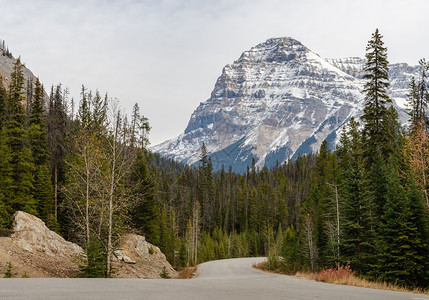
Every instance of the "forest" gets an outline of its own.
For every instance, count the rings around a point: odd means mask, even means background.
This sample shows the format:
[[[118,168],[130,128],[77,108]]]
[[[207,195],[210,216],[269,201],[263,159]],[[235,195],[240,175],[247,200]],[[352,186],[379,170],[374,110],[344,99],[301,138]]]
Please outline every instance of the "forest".
[[[228,165],[218,172],[213,172],[212,161],[205,145],[201,145],[199,167],[186,166],[148,151],[150,124],[135,103],[130,118],[125,114],[117,101],[82,87],[78,103],[69,98],[67,90],[60,85],[51,88],[47,97],[39,80],[25,82],[20,59],[16,62],[9,87],[0,86],[0,227],[9,229],[14,211],[21,210],[37,215],[53,230],[84,247],[88,260],[81,268],[81,277],[109,277],[112,271],[111,256],[122,234],[131,231],[145,236],[149,242],[159,246],[173,266],[180,268],[215,259],[252,256],[267,256],[276,259],[284,272],[291,274],[303,270],[316,272],[326,267],[350,266],[355,273],[371,280],[393,283],[401,286],[426,288],[429,284],[429,176],[428,61],[420,60],[421,75],[410,83],[408,99],[410,120],[406,129],[399,124],[398,115],[387,93],[389,87],[387,51],[377,29],[367,44],[365,71],[364,108],[361,120],[350,119],[342,130],[340,142],[333,151],[324,140],[318,152],[276,165],[273,169],[256,169],[254,161],[244,174],[233,173]]]

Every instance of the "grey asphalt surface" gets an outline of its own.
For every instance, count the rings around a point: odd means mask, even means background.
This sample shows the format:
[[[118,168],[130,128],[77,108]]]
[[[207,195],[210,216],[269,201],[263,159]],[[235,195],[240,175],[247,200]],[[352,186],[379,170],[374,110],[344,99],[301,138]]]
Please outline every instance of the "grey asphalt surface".
[[[404,293],[321,283],[306,279],[268,273],[252,268],[252,264],[264,260],[264,258],[246,258],[242,259],[231,259],[208,262],[200,265],[198,271],[198,276],[193,279],[184,280],[142,279],[64,279],[54,278],[0,279],[0,299],[70,299],[74,300],[83,299],[182,299],[190,300],[197,299],[232,299],[236,300],[245,299],[327,299],[331,300],[362,299],[384,299],[388,300],[401,299],[429,300],[429,296],[410,293]]]

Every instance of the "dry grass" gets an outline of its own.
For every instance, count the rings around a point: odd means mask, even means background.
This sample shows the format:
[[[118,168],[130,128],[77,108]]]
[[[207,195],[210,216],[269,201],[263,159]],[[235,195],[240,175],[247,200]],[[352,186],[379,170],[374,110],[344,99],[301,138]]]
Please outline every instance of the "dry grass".
[[[268,270],[267,266],[267,262],[259,262],[261,263],[256,263],[252,264],[252,267],[258,269],[260,269],[266,271],[271,271],[269,270]]]
[[[321,272],[317,273],[307,272],[298,272],[293,276],[300,277],[304,277],[309,279],[333,284],[337,284],[355,286],[370,288],[403,292],[409,292],[416,293],[425,294],[429,295],[429,289],[424,290],[420,289],[409,289],[392,284],[390,284],[383,282],[377,282],[369,281],[363,278],[356,276],[349,266],[342,266],[338,269],[334,268],[324,268]],[[267,262],[263,262],[253,266],[256,268],[266,271],[278,273],[283,273],[279,270],[272,271],[268,270]]]
[[[180,270],[177,278],[180,279],[189,279],[193,277],[197,269],[198,265],[196,265],[191,267],[185,268],[184,268],[181,270]]]

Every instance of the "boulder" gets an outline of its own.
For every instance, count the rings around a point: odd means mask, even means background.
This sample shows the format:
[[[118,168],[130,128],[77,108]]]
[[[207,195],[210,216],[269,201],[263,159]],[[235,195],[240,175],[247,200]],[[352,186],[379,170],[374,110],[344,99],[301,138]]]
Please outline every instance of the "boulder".
[[[114,252],[114,256],[112,260],[121,262],[122,261],[126,263],[132,264],[136,264],[136,261],[127,256],[122,250],[117,250]]]
[[[120,241],[120,249],[114,252],[117,259],[117,261],[114,266],[118,271],[116,276],[123,278],[161,278],[160,275],[164,267],[171,278],[177,277],[177,273],[168,261],[167,261],[165,256],[158,247],[153,245],[145,240],[145,237],[137,234],[125,234]]]
[[[58,256],[68,258],[84,255],[83,249],[76,244],[66,241],[63,237],[47,228],[44,222],[35,216],[21,211],[17,211],[14,216],[13,226],[14,234],[11,236],[17,239],[17,244],[23,249],[31,252],[36,251],[42,252],[50,256]]]

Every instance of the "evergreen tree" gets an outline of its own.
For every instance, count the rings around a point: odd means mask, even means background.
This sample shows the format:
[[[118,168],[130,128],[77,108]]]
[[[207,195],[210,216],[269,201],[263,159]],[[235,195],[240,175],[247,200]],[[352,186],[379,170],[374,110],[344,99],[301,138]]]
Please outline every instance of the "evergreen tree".
[[[413,76],[410,85],[409,83],[410,91],[407,97],[408,113],[410,117],[410,126],[412,131],[421,123],[426,124],[424,125],[429,126],[428,121],[428,108],[429,96],[428,77],[427,73],[429,70],[429,63],[423,59],[419,61],[420,67],[420,77],[417,82]]]
[[[26,115],[23,106],[25,101],[24,90],[24,83],[23,66],[18,58],[14,66],[14,70],[11,75],[11,79],[7,102],[7,117],[4,123],[4,135],[11,154],[11,177],[12,181],[9,187],[8,193],[5,197],[6,206],[10,208],[10,215],[17,210],[22,210],[29,213],[36,214],[36,202],[32,196],[34,164],[32,159],[31,150],[28,141],[28,134],[24,127]]]
[[[369,159],[367,162],[371,164],[374,160],[372,156],[376,148],[380,148],[384,158],[389,154],[391,149],[385,145],[390,143],[390,137],[386,133],[383,123],[387,115],[387,105],[393,103],[386,92],[390,84],[388,74],[387,48],[383,46],[382,36],[377,29],[368,43],[366,50],[366,62],[364,68],[365,73],[364,77],[366,83],[363,91],[365,95],[365,104],[362,119],[365,121],[363,133],[365,144],[366,155]]]
[[[159,209],[154,196],[154,184],[148,165],[146,156],[143,150],[139,149],[137,152],[130,176],[130,184],[135,204],[134,208],[132,210],[132,219],[134,226],[140,230],[150,242],[156,244],[159,240],[159,232],[157,228],[159,221]]]
[[[364,91],[365,97],[364,113],[362,118],[365,122],[363,132],[364,154],[367,165],[366,167],[369,172],[369,183],[374,194],[374,207],[371,213],[375,218],[380,218],[385,202],[385,194],[388,183],[384,168],[387,161],[391,155],[397,151],[398,143],[400,132],[400,126],[397,120],[398,116],[387,93],[389,85],[388,71],[387,50],[383,45],[382,36],[377,29],[368,43],[367,48],[364,79],[366,80]]]
[[[315,164],[312,169],[311,176],[310,188],[308,197],[302,202],[302,211],[304,216],[311,216],[316,233],[315,237],[316,244],[319,254],[318,263],[325,266],[330,265],[334,265],[338,258],[338,250],[339,228],[338,220],[339,208],[337,204],[338,197],[336,192],[338,188],[337,185],[338,167],[337,156],[330,151],[327,141],[322,142],[319,152],[315,158]],[[307,219],[303,219],[305,222]]]
[[[351,119],[349,123],[349,127],[348,134],[342,136],[342,173],[341,178],[342,210],[341,229],[342,227],[341,246],[341,253],[344,263],[350,263],[351,267],[360,274],[364,274],[369,271],[370,265],[373,261],[375,249],[375,232],[374,230],[375,222],[373,194],[370,188],[370,183],[364,155],[364,148],[361,139],[361,133],[359,129],[359,123]]]
[[[0,128],[0,184],[0,228],[9,226],[11,221],[10,218],[12,212],[13,214],[13,210],[11,206],[11,202],[7,198],[11,193],[10,189],[13,183],[11,173],[12,172],[11,159],[12,155],[9,146],[7,145],[4,133],[4,129]]]
[[[61,90],[61,85],[57,85],[56,88],[52,87],[49,102],[49,107],[47,127],[48,144],[50,156],[50,165],[52,182],[54,189],[54,219],[58,220],[58,207],[59,203],[58,196],[58,188],[62,178],[63,172],[63,164],[66,153],[66,121],[67,119],[63,97]]]
[[[410,117],[409,121],[411,130],[412,132],[422,121],[424,122],[423,116],[424,116],[423,110],[422,108],[423,104],[419,96],[419,89],[414,77],[413,77],[410,84],[409,85],[410,91],[407,95],[407,99],[408,113]]]
[[[38,78],[36,78],[33,100],[31,107],[31,113],[29,123],[29,135],[35,169],[34,175],[33,196],[37,204],[38,214],[41,218],[46,223],[49,228],[58,230],[59,229],[54,216],[54,199],[52,191],[52,186],[49,165],[49,158],[50,156],[48,148],[47,129],[45,118],[46,117],[44,108],[43,89]]]
[[[293,229],[288,228],[284,236],[282,244],[281,253],[282,258],[283,256],[284,262],[282,268],[285,272],[292,274],[296,273],[301,267],[300,257],[298,249],[298,237],[296,233]]]
[[[80,270],[78,277],[85,278],[102,278],[106,277],[107,273],[106,254],[106,250],[103,246],[101,242],[98,238],[92,237],[89,242],[86,248],[86,264],[79,266]]]
[[[98,134],[104,134],[107,126],[107,108],[108,102],[107,93],[104,99],[101,96],[98,90],[97,90],[94,97],[89,97],[91,111],[90,124],[92,131]]]
[[[0,77],[0,130],[3,126],[3,123],[6,117],[6,108],[7,98],[7,94],[6,90],[3,85],[3,79],[4,78]]]
[[[381,218],[379,234],[377,244],[378,254],[376,263],[368,274],[370,277],[388,282],[410,287],[417,285],[421,287],[427,287],[428,281],[428,264],[427,225],[424,218],[424,209],[422,204],[421,193],[416,191],[416,186],[412,185],[408,195],[403,188],[395,160],[391,158],[388,163],[387,169],[388,175],[388,182],[386,194],[386,200]]]
[[[9,216],[11,209],[6,207],[6,195],[11,194],[7,192],[11,183],[11,169],[10,163],[11,155],[10,150],[6,142],[3,127],[3,123],[6,118],[6,110],[7,92],[3,86],[3,82],[0,76],[0,158],[1,156],[0,163],[0,227],[4,227],[10,224]]]
[[[141,120],[139,107],[137,103],[135,103],[132,110],[131,130],[130,146],[133,147],[135,146],[137,138],[137,133],[140,126],[140,122]]]

